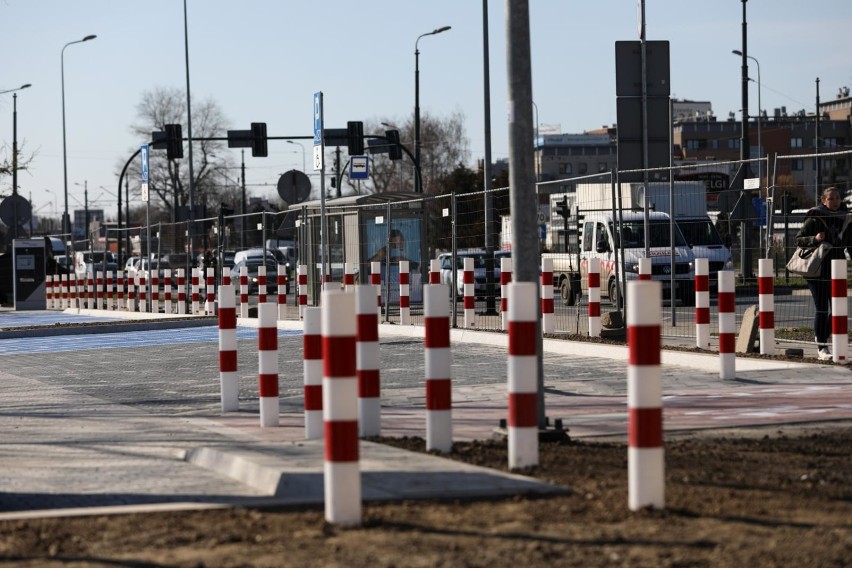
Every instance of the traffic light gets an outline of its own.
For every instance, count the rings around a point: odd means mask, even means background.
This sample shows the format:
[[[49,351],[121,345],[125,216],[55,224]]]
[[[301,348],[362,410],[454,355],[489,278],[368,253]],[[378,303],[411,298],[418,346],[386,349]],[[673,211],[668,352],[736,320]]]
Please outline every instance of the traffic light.
[[[389,147],[388,152],[390,160],[398,160],[402,158],[402,154],[400,146],[399,132],[396,130],[389,130],[385,132],[385,136],[388,140]]]
[[[220,202],[220,211],[221,215],[226,216],[230,216],[234,215],[234,208],[229,204],[224,202]]]
[[[556,210],[559,215],[565,219],[569,218],[571,215],[570,206],[569,208],[567,196],[556,203]]]
[[[252,147],[252,157],[268,157],[267,138],[267,130],[266,123],[251,123]]]
[[[364,155],[363,124],[361,121],[349,121],[347,124],[347,136],[348,154],[351,156],[357,156]]]
[[[165,124],[167,159],[171,160],[183,158],[182,128],[180,124]]]

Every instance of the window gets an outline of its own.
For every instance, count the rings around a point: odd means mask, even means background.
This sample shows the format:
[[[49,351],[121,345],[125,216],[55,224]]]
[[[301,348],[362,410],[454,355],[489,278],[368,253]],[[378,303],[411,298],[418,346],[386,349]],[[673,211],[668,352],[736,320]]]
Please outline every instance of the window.
[[[568,175],[572,174],[572,169],[573,171],[572,164],[570,163],[560,163],[559,166],[559,174],[568,174]]]
[[[738,138],[731,138],[727,140],[727,148],[730,149],[739,149],[740,147],[740,139]]]
[[[839,147],[843,145],[843,139],[835,137],[829,137],[824,139],[823,147],[830,148],[834,148]]]
[[[578,173],[579,175],[583,175],[588,173],[588,166],[586,162],[579,162],[578,165]]]
[[[587,252],[592,251],[592,239],[593,235],[594,223],[592,222],[585,222],[583,229],[583,251]]]
[[[719,140],[717,139],[712,139],[708,141],[709,143],[709,147],[711,150],[715,150],[719,149]]]
[[[802,148],[803,146],[803,138],[799,137],[792,137],[790,143],[791,148]]]
[[[791,170],[796,171],[800,171],[804,170],[804,166],[803,159],[795,159],[791,160]]]

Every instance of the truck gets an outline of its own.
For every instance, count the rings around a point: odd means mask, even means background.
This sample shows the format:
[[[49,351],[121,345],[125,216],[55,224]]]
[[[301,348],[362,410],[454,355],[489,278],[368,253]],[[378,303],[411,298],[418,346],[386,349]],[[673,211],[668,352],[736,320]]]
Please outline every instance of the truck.
[[[645,257],[644,212],[624,211],[620,217],[600,209],[584,214],[582,209],[578,209],[578,237],[575,250],[542,253],[542,258],[551,258],[553,263],[555,295],[560,296],[565,305],[573,305],[580,295],[588,295],[587,277],[590,258],[597,258],[600,262],[601,296],[623,305],[625,282],[639,278],[639,259]],[[679,300],[685,305],[694,305],[694,254],[675,225],[673,247],[670,243],[670,217],[664,212],[649,212],[651,279],[662,281],[664,298]]]
[[[647,196],[643,183],[620,183],[621,207],[624,211],[643,211],[646,204],[651,211],[664,212],[672,217],[696,258],[704,258],[708,260],[711,290],[716,290],[719,270],[733,270],[733,261],[730,249],[731,245],[730,238],[723,240],[708,213],[706,184],[700,181],[675,181],[672,188],[665,182],[652,182],[647,184]],[[612,191],[610,185],[605,183],[577,184],[576,197],[578,203],[605,209],[612,209]]]

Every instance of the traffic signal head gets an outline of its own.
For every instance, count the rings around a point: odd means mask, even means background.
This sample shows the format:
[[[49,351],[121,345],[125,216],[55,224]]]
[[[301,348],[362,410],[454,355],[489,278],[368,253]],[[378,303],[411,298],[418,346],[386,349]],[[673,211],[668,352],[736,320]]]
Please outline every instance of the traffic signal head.
[[[398,160],[402,158],[402,153],[400,145],[399,132],[396,130],[389,130],[385,132],[385,137],[387,138],[389,146],[388,152],[390,160]]]
[[[266,123],[251,123],[252,145],[252,157],[268,157],[267,138],[267,130]]]
[[[347,124],[347,136],[348,154],[351,156],[357,156],[364,155],[363,123],[359,121],[349,121]]]
[[[165,126],[167,157],[168,160],[182,159],[183,157],[182,128],[180,124],[166,124]]]

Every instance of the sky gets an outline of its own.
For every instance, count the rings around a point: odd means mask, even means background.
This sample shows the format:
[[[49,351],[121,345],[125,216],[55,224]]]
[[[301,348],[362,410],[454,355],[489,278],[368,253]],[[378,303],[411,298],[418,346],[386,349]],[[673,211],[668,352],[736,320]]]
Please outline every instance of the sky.
[[[471,167],[485,154],[484,113],[483,1],[473,0],[186,0],[190,87],[194,101],[215,99],[233,129],[248,129],[251,122],[266,122],[269,136],[312,136],[312,96],[323,91],[325,127],[344,128],[348,120],[408,119],[414,112],[415,43],[420,35],[446,25],[451,30],[419,39],[420,113],[438,116],[462,113],[469,141]],[[0,0],[0,54],[0,91],[32,83],[16,97],[18,144],[25,153],[37,152],[28,172],[19,172],[19,193],[32,201],[37,215],[59,214],[63,208],[63,182],[61,52],[65,44],[96,33],[97,39],[65,48],[65,100],[69,210],[81,209],[85,184],[91,207],[104,207],[113,218],[119,169],[142,142],[130,133],[142,92],[159,87],[187,88],[183,0]],[[562,133],[579,133],[616,123],[614,42],[639,40],[639,3],[635,0],[529,0],[533,95],[540,124],[558,125]],[[818,77],[821,101],[834,99],[840,87],[852,85],[852,58],[849,54],[852,4],[849,0],[748,0],[747,5],[748,54],[759,61],[761,106],[771,115],[774,108],[814,111]],[[742,48],[742,0],[646,0],[645,5],[646,39],[670,41],[672,97],[710,102],[720,120],[741,108],[741,60],[730,51]],[[505,2],[488,0],[488,18],[492,160],[508,158]],[[270,140],[268,158],[245,158],[250,195],[274,198],[279,174],[302,167],[302,150],[292,144]],[[11,93],[0,95],[0,144],[9,156],[12,143],[13,101]],[[749,109],[757,109],[758,87],[751,83]],[[311,166],[312,140],[303,143],[308,170]],[[757,66],[750,60],[749,75],[757,80]],[[0,186],[7,195],[12,181],[6,177]],[[232,149],[234,160],[239,163],[239,149]]]

